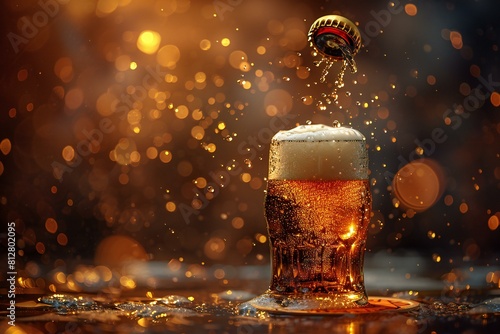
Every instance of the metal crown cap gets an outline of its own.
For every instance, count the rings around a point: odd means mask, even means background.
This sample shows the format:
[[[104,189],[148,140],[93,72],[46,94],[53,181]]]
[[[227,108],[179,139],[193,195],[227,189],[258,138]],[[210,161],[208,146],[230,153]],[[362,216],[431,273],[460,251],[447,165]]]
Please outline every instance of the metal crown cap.
[[[336,59],[343,59],[343,54],[339,48],[332,46],[331,42],[347,44],[351,50],[353,56],[358,52],[361,46],[361,36],[359,30],[353,22],[339,15],[327,15],[317,19],[311,26],[308,34],[308,38],[310,45],[317,52],[324,56]]]

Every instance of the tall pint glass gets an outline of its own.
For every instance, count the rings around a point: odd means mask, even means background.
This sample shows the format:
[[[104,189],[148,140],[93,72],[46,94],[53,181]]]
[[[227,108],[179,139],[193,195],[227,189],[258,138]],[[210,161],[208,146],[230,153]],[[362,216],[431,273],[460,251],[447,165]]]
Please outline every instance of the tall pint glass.
[[[281,131],[273,137],[270,149],[268,184],[265,200],[265,213],[268,225],[272,254],[272,277],[269,290],[252,302],[257,308],[273,311],[294,312],[323,311],[362,307],[369,304],[364,285],[363,263],[367,231],[371,210],[371,197],[368,178],[368,158],[365,137],[356,130],[344,127],[331,127],[324,125],[302,125],[288,131]]]

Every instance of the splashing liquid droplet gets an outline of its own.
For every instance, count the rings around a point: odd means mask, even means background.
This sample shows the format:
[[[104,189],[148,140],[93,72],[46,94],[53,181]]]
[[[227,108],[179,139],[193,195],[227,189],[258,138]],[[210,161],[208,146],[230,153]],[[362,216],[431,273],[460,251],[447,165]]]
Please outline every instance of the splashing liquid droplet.
[[[318,110],[321,111],[325,111],[326,109],[326,107],[322,101],[318,101],[318,103],[316,105]]]
[[[338,99],[337,90],[344,87],[344,76],[347,69],[352,73],[357,73],[357,66],[353,56],[359,51],[361,44],[361,37],[358,29],[351,21],[341,16],[335,15],[328,15],[320,18],[315,21],[310,28],[308,36],[311,47],[314,49],[314,54],[322,54],[322,60],[313,62],[316,67],[325,64],[320,77],[320,82],[325,83],[332,67],[338,60],[342,62],[341,68],[334,83],[334,89],[330,94],[329,105],[332,101],[337,103]],[[318,102],[318,109],[322,109],[323,104],[321,101],[321,107]]]
[[[301,100],[303,104],[308,105],[312,104],[313,102],[313,97],[309,95],[307,96],[305,96],[301,97]]]

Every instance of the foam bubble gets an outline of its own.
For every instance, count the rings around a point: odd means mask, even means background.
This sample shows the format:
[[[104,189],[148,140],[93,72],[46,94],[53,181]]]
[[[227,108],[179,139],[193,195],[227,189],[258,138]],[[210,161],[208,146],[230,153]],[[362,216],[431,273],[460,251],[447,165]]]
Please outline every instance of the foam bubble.
[[[319,124],[302,125],[290,130],[278,132],[272,139],[270,151],[269,179],[280,180],[363,180],[368,178],[368,157],[365,137],[355,129],[343,127],[331,127]]]

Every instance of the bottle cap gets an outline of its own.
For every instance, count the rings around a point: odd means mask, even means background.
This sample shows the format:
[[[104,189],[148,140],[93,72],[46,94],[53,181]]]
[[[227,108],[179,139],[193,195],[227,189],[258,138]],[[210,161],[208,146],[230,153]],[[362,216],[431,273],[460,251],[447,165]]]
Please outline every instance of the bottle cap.
[[[344,58],[344,54],[339,46],[348,46],[353,57],[358,52],[361,46],[361,36],[359,30],[353,22],[339,15],[329,15],[318,18],[311,26],[308,35],[308,40],[315,51],[326,57],[334,58],[336,60],[340,60]]]

